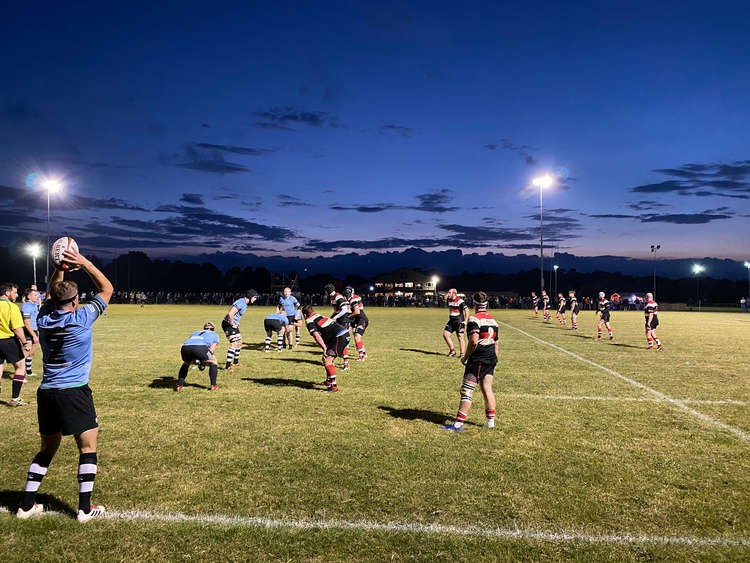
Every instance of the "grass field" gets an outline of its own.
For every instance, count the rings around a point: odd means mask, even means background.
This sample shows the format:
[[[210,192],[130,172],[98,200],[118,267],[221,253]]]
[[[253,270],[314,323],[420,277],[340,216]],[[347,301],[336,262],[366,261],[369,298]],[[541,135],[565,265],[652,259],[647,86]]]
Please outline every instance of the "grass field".
[[[189,306],[112,306],[95,328],[95,360],[91,382],[100,422],[99,471],[92,501],[106,505],[113,518],[82,526],[65,514],[77,505],[76,454],[73,439],[66,438],[40,489],[40,498],[62,514],[24,522],[0,513],[2,560],[46,560],[533,560],[562,558],[608,560],[748,560],[750,550],[750,315],[710,313],[662,313],[660,332],[666,351],[646,352],[642,313],[612,313],[616,344],[591,341],[594,313],[582,312],[578,334],[535,319],[526,311],[494,311],[500,325],[501,356],[495,379],[497,430],[483,430],[483,404],[478,392],[465,432],[458,435],[437,429],[455,416],[462,370],[457,358],[447,358],[441,334],[447,315],[443,310],[369,309],[368,360],[339,375],[340,394],[326,394],[318,384],[325,374],[307,333],[299,350],[262,353],[264,308],[251,308],[242,320],[242,333],[248,343],[235,373],[219,372],[220,391],[209,393],[207,372],[191,371],[185,391],[173,392],[182,341],[206,320],[219,321],[226,308]],[[28,465],[38,447],[34,394],[40,378],[31,378],[23,390],[32,407],[1,410],[0,440],[2,444],[0,504],[15,512]],[[9,401],[10,383],[6,367],[1,400]],[[222,361],[227,344],[223,334],[218,356]]]

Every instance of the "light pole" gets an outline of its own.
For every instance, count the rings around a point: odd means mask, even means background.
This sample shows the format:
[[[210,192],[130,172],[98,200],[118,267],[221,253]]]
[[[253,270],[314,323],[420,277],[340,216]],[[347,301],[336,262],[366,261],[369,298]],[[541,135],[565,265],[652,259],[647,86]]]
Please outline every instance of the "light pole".
[[[543,193],[544,189],[549,188],[553,183],[553,178],[549,175],[533,178],[532,183],[534,186],[539,188],[540,200],[540,274],[541,290],[545,290],[544,271],[543,239]]]
[[[433,285],[433,288],[435,296],[435,306],[439,305],[438,300],[439,302],[438,295],[437,286],[440,279],[438,276],[433,276],[431,280]]]
[[[699,282],[700,280],[699,274],[705,270],[705,267],[699,264],[693,264],[693,272],[696,278],[697,286],[697,294],[696,292],[698,307],[698,313],[701,309],[701,303],[699,290],[700,286]]]
[[[45,290],[48,290],[49,277],[50,249],[51,240],[50,221],[50,204],[51,194],[59,192],[62,188],[62,184],[59,180],[53,179],[48,179],[44,181],[43,186],[47,193],[47,239],[46,262]]]
[[[656,300],[656,252],[661,248],[660,244],[653,244],[649,247],[651,248],[651,252],[653,256],[653,286],[652,290],[653,294],[653,299]]]
[[[748,274],[748,290],[747,297],[750,298],[750,262],[746,261],[744,263],[745,268],[746,267]]]
[[[554,272],[554,294],[556,297],[558,292],[557,289],[557,274],[559,267],[559,265],[555,265],[553,266]]]
[[[28,254],[32,257],[33,265],[33,281],[35,288],[37,285],[37,281],[36,260],[39,255],[40,251],[40,245],[37,243],[30,243],[27,247]]]

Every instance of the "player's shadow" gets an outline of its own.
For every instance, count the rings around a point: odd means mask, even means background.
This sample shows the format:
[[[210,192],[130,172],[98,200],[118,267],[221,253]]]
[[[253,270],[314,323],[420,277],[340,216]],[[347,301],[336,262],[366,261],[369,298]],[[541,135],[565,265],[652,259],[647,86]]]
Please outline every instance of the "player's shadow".
[[[317,361],[303,358],[299,357],[294,358],[284,357],[281,358],[275,358],[274,362],[275,361],[281,361],[301,363],[305,363],[312,364],[318,366],[322,366],[321,361]]]
[[[60,513],[70,517],[75,518],[78,513],[72,507],[63,501],[49,494],[40,493],[36,495],[35,503],[44,505],[44,512],[52,511]],[[0,490],[0,507],[5,507],[9,512],[14,513],[20,505],[23,497],[23,491],[11,490]]]
[[[419,353],[426,355],[428,355],[445,356],[446,354],[441,353],[437,352],[411,348],[400,348],[401,351],[405,351]]]
[[[613,346],[629,348],[640,349],[645,349],[645,347],[627,344],[614,342],[610,344]]]
[[[264,343],[244,343],[243,348],[245,350],[250,350],[263,351],[265,346]]]
[[[449,421],[450,417],[443,413],[421,409],[398,409],[388,406],[380,405],[378,409],[386,412],[389,416],[405,420],[421,420],[438,425],[444,425]],[[476,423],[466,422],[465,425],[473,425],[478,426]]]
[[[149,388],[158,389],[174,389],[177,383],[177,379],[172,376],[163,376],[153,380],[149,385]],[[204,389],[208,389],[208,386],[207,386],[186,381],[185,386],[191,387],[195,387]]]
[[[255,383],[262,384],[260,385],[295,387],[311,390],[318,388],[315,383],[308,381],[294,379],[276,378],[242,378],[243,381],[249,381]]]

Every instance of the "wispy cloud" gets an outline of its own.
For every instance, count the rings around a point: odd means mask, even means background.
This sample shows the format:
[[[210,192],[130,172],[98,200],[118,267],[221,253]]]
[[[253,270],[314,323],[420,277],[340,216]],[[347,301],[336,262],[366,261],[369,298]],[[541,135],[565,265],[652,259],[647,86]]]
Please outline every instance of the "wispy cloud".
[[[184,154],[175,158],[167,158],[163,161],[168,164],[199,171],[206,172],[223,174],[244,173],[250,172],[250,169],[243,165],[225,160],[222,151],[214,149],[205,149],[190,143],[184,146]]]
[[[676,193],[680,195],[705,197],[712,196],[726,197],[740,199],[750,199],[750,160],[743,160],[730,163],[688,163],[676,168],[663,168],[653,170],[667,178],[659,182],[638,185],[630,188],[631,193]]]
[[[314,111],[302,110],[289,106],[284,107],[274,107],[266,111],[255,112],[253,114],[263,120],[259,123],[266,123],[279,124],[286,127],[290,124],[297,124],[315,127],[324,127],[337,128],[341,127],[337,116],[323,111]]]
[[[406,205],[390,203],[375,203],[350,206],[338,204],[333,204],[329,206],[330,209],[338,211],[354,211],[362,213],[377,213],[392,210],[413,210],[431,213],[445,213],[459,210],[461,207],[449,205],[455,195],[454,191],[446,188],[416,195],[419,204],[415,205]]]
[[[380,126],[379,131],[381,133],[388,134],[392,134],[400,136],[404,138],[410,138],[416,133],[416,129],[409,127],[399,125],[391,124]]]
[[[304,201],[296,197],[286,194],[278,194],[277,197],[279,201],[278,205],[282,207],[311,207],[312,204]]]
[[[198,143],[193,143],[194,146],[201,149],[206,149],[241,155],[256,156],[263,156],[277,151],[277,149],[261,148],[244,147],[228,145],[214,144],[202,142]]]
[[[531,151],[537,150],[528,145],[516,145],[511,141],[507,139],[503,139],[498,143],[491,143],[483,145],[482,148],[492,151],[498,150],[499,149],[512,152],[519,154],[527,165],[533,165],[537,163],[537,161],[531,153]]]

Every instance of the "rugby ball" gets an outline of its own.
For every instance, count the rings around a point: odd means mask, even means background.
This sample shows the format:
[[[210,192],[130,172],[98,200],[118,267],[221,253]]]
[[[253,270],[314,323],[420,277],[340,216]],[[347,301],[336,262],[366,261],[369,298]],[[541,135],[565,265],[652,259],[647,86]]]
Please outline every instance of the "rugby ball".
[[[51,259],[55,267],[61,270],[70,270],[74,269],[71,265],[64,261],[63,253],[67,250],[71,249],[77,252],[78,250],[78,245],[72,237],[61,237],[54,242],[51,248]]]

